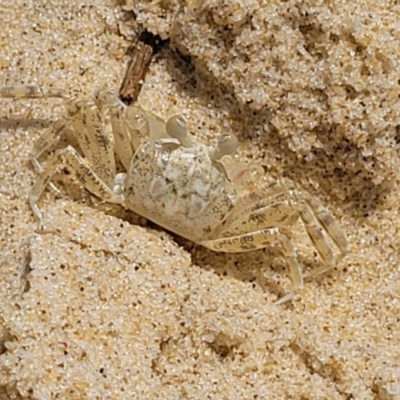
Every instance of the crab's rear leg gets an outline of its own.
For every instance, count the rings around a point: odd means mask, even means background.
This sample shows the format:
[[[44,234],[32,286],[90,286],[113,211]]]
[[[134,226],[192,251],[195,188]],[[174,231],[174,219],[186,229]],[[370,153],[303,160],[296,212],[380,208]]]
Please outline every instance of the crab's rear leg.
[[[343,255],[349,252],[350,248],[349,244],[346,237],[331,214],[322,204],[318,198],[314,197],[304,190],[301,195],[308,207],[306,207],[328,234],[329,236]],[[304,213],[302,218],[304,222]]]
[[[40,219],[42,215],[37,205],[37,201],[59,166],[75,172],[78,178],[87,189],[107,202],[121,203],[124,199],[120,192],[119,182],[117,177],[111,134],[105,128],[99,111],[93,102],[85,101],[76,101],[63,91],[58,89],[27,86],[25,87],[14,87],[0,88],[0,96],[19,99],[24,97],[28,98],[59,97],[65,100],[68,114],[66,118],[60,120],[46,130],[35,144],[32,153],[32,161],[41,174],[30,192],[29,201],[34,212]],[[36,160],[43,152],[58,141],[60,137],[66,130],[70,131],[78,142],[85,158],[80,155],[71,145],[64,149],[56,151],[49,159],[44,169]]]
[[[77,141],[82,151],[93,167],[103,180],[112,185],[115,174],[115,164],[111,136],[104,128],[104,124],[100,115],[99,111],[93,102],[76,100],[64,90],[50,87],[20,86],[0,87],[0,97],[17,99],[28,98],[60,98],[64,100],[67,110],[67,116],[57,121],[42,133],[41,137],[36,141],[29,157],[40,174],[44,170],[38,161],[39,156],[45,151],[52,146],[57,143],[66,130],[70,130]]]
[[[60,98],[64,100],[67,110],[67,116],[57,121],[43,132],[43,133],[35,143],[30,153],[30,158],[35,168],[39,173],[43,173],[44,169],[38,160],[41,155],[51,147],[57,144],[63,134],[67,131],[71,132],[74,137],[77,141],[82,151],[94,170],[99,176],[103,180],[107,183],[109,187],[112,187],[116,171],[112,142],[110,134],[104,128],[104,124],[97,108],[93,102],[76,100],[70,95],[62,89],[49,87],[27,86],[18,86],[0,87],[0,97],[16,99],[31,98],[37,99],[42,98]],[[54,185],[50,183],[54,189]]]
[[[289,273],[293,291],[295,291],[303,286],[303,278],[301,265],[298,260],[295,250],[289,237],[277,228],[267,228],[245,234],[229,237],[200,242],[201,245],[218,252],[247,252],[265,248],[274,243],[281,243],[284,257],[289,268]],[[289,295],[278,301],[280,303],[289,300],[292,296]]]
[[[45,176],[49,174],[49,166],[44,169],[38,159],[43,152],[58,142],[61,136],[67,132],[71,134],[78,144],[85,158],[78,158],[79,153],[75,149],[66,153],[66,159],[70,160],[65,166],[76,170],[79,177],[78,169],[82,169],[84,164],[89,170],[87,174],[95,176],[97,180],[101,180],[108,188],[113,189],[116,173],[116,166],[114,156],[114,152],[111,135],[105,128],[102,118],[95,104],[89,101],[68,101],[68,116],[55,122],[54,124],[44,131],[40,138],[36,141],[31,151],[31,161],[41,175]],[[86,181],[81,179],[82,183],[94,194],[104,193],[104,189],[100,190],[96,190],[97,184],[88,185]],[[75,159],[79,160],[78,163],[71,161],[72,154],[76,154]],[[32,200],[35,196],[34,191],[30,198],[31,206]],[[58,150],[57,157],[64,153]],[[54,186],[47,178],[47,184]],[[38,215],[37,206],[34,212]],[[50,165],[50,160],[46,163]],[[42,192],[44,188],[39,191]]]
[[[123,203],[123,196],[117,192],[114,192],[113,188],[106,184],[94,170],[89,161],[84,158],[71,146],[67,146],[66,148],[58,150],[49,158],[42,174],[40,174],[29,194],[29,203],[36,216],[42,220],[42,214],[37,204],[38,200],[53,176],[57,170],[64,168],[70,172],[74,172],[79,180],[87,190],[96,195],[103,200],[112,203]]]
[[[0,98],[10,98],[18,100],[24,98],[57,98],[70,99],[70,95],[62,89],[49,87],[40,87],[32,85],[22,85],[20,86],[0,86]]]
[[[244,197],[241,201],[242,207],[239,203],[236,209],[225,222],[225,230],[234,234],[245,233],[258,230],[264,223],[264,227],[281,226],[290,226],[299,216],[302,221],[309,236],[325,265],[319,271],[323,272],[333,268],[334,258],[331,247],[327,241],[324,232],[331,238],[342,256],[349,251],[349,246],[346,238],[329,211],[324,207],[318,199],[312,196],[307,192],[289,188],[281,184],[262,187]],[[222,236],[228,236],[222,231]]]
[[[113,94],[106,91],[99,91],[96,96],[96,101],[100,110],[107,108],[109,112],[114,139],[115,150],[122,164],[126,170],[128,170],[135,150],[133,143],[132,136],[136,135],[140,135],[142,131],[146,127],[130,127],[126,119],[125,115],[127,107]],[[145,121],[142,122],[145,126]]]
[[[249,232],[256,229],[263,224],[273,225],[277,227],[287,227],[294,223],[299,217],[303,223],[306,231],[310,239],[314,245],[320,257],[325,265],[332,266],[334,259],[334,255],[330,244],[327,242],[324,230],[329,234],[325,227],[320,225],[320,222],[311,208],[304,202],[291,199],[265,206],[252,212],[248,217],[245,225]],[[339,250],[341,254],[345,249],[340,246]],[[335,223],[335,227],[338,227],[331,216],[331,223]],[[327,270],[332,267],[326,267]]]
[[[0,98],[10,98],[16,100],[27,98],[32,98],[36,99],[43,98],[60,98],[65,100],[63,101],[70,101],[71,97],[62,89],[47,87],[41,87],[25,85],[26,86],[6,86],[0,87]],[[46,129],[35,143],[29,154],[30,160],[38,173],[43,173],[43,168],[38,159],[47,149],[56,144],[64,133],[68,124],[68,120],[64,119],[61,119],[56,121],[53,125]],[[59,192],[55,185],[50,182],[49,184],[55,192]]]
[[[72,146],[56,151],[49,159],[44,170],[33,187],[29,196],[29,202],[36,215],[41,219],[41,214],[37,204],[38,199],[58,167],[63,167],[70,171],[75,173],[77,177],[86,189],[100,198],[105,201],[113,203],[123,203],[123,197],[115,166],[114,153],[110,132],[105,129],[102,119],[98,110],[94,103],[86,101],[78,101],[71,104],[75,109],[75,113],[71,116],[70,121],[72,132],[77,140],[82,151],[85,157],[83,157]]]
[[[271,238],[273,234],[282,244],[283,252],[290,270],[290,274],[293,290],[300,288],[303,283],[303,277],[301,267],[289,238],[284,233],[279,231],[279,227],[289,226],[300,217],[308,234],[324,264],[326,264],[315,273],[322,273],[332,268],[335,260],[331,247],[327,241],[324,232],[333,240],[339,251],[341,256],[348,252],[348,245],[346,237],[340,229],[331,215],[322,205],[319,200],[304,192],[288,189],[283,185],[272,185],[261,188],[257,191],[248,195],[245,202],[237,205],[237,208],[224,225],[224,229],[219,234],[222,238],[206,241],[201,244],[216,251],[233,252],[250,251],[266,247],[270,242],[266,238]],[[286,296],[278,302],[288,301],[291,296]]]
[[[43,98],[60,98],[67,102],[67,103],[71,101],[71,96],[63,90],[56,88],[31,86],[27,85],[25,86],[0,86],[0,98],[10,98],[16,100],[27,98],[32,98],[36,99]],[[45,130],[41,137],[36,141],[33,149],[32,149],[30,157],[36,159],[52,145],[56,143],[60,137],[60,135],[64,132],[68,121],[66,119],[62,119],[56,122],[53,126]],[[38,162],[34,166],[40,173],[41,167]]]

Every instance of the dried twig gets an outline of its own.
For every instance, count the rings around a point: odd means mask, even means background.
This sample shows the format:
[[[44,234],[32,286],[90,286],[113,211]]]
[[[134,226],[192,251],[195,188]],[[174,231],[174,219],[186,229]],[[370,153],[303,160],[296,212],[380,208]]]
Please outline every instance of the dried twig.
[[[129,104],[137,99],[145,76],[149,67],[152,57],[159,49],[163,43],[159,37],[146,31],[141,33],[129,50],[131,57],[126,74],[119,91],[119,96],[125,103]]]

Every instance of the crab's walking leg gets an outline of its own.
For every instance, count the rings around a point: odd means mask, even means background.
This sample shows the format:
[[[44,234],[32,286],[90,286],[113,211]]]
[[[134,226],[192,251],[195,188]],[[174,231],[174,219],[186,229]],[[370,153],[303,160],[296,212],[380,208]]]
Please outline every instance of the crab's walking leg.
[[[88,101],[78,101],[71,104],[71,108],[75,106],[75,113],[71,118],[72,132],[78,143],[89,165],[94,172],[108,187],[112,188],[116,174],[116,169],[113,146],[112,135],[106,128],[99,111],[94,102]]]
[[[29,198],[30,205],[37,216],[41,219],[41,213],[37,205],[37,202],[43,191],[58,167],[63,167],[75,173],[85,188],[105,201],[115,203],[122,203],[124,197],[114,192],[114,185],[116,181],[116,169],[112,144],[111,135],[105,128],[101,117],[99,111],[93,102],[85,101],[77,101],[70,104],[69,111],[71,116],[70,121],[72,132],[79,144],[85,157],[81,157],[77,150],[70,146],[64,149],[59,150],[49,159],[43,172],[39,177],[32,189]]]
[[[27,85],[25,86],[8,86],[0,87],[0,98],[11,98],[17,100],[25,98],[32,98],[36,99],[41,98],[61,98],[66,101],[70,101],[70,97],[64,90],[56,88],[31,86]],[[65,130],[68,122],[66,119],[60,119],[54,123],[51,127],[47,128],[36,142],[30,152],[29,157],[34,167],[38,173],[43,173],[43,168],[38,159],[43,153],[58,141]],[[54,184],[50,182],[51,188],[57,192],[59,191]]]
[[[60,119],[44,131],[42,135],[35,142],[29,154],[29,158],[32,164],[36,170],[39,174],[43,173],[44,169],[38,159],[43,153],[53,145],[57,143],[66,130],[68,121],[64,119]],[[49,186],[58,193],[60,192],[56,186],[51,182],[49,182]]]
[[[332,250],[326,239],[324,232],[334,241],[341,255],[345,254],[349,251],[347,239],[333,218],[329,211],[325,209],[319,200],[313,197],[307,191],[298,191],[295,189],[289,189],[282,185],[270,185],[272,186],[262,187],[254,192],[248,194],[248,201],[243,203],[243,207],[239,204],[224,225],[226,226],[225,231],[220,232],[224,236],[229,236],[224,232],[228,232],[237,235],[258,230],[262,226],[266,227],[277,226],[288,226],[299,217],[302,221],[306,229],[308,235],[315,246],[321,258],[326,265],[322,269],[326,271],[332,268],[334,259]]]
[[[128,107],[119,100],[114,94],[104,91],[100,91],[97,95],[96,100],[101,111],[104,108],[108,108],[110,116],[110,120],[112,128],[114,139],[115,150],[121,162],[127,171],[129,169],[134,152],[138,147],[143,137],[147,136],[149,133],[149,128],[147,119],[140,113],[129,118],[127,114]],[[134,110],[134,107],[129,108]]]
[[[218,252],[241,252],[252,251],[264,248],[271,244],[278,242],[282,244],[284,255],[290,271],[290,278],[292,283],[293,291],[303,286],[302,268],[297,258],[295,250],[288,236],[282,232],[277,228],[270,228],[268,229],[263,229],[249,233],[236,236],[223,238],[200,242],[201,245]]]
[[[113,188],[108,186],[96,173],[88,161],[84,158],[71,146],[67,146],[66,148],[58,150],[50,157],[43,172],[36,181],[29,194],[29,202],[32,209],[38,218],[41,219],[42,215],[37,203],[46,186],[51,179],[55,172],[59,169],[65,168],[70,172],[74,172],[85,188],[105,201],[112,203],[123,203],[123,196],[114,193]]]
[[[333,254],[331,249],[325,238],[323,231],[316,218],[308,206],[305,204],[293,202],[289,200],[283,200],[268,204],[263,207],[263,201],[260,201],[254,211],[246,215],[246,219],[240,218],[236,221],[232,221],[231,225],[227,227],[227,231],[230,237],[232,233],[237,235],[255,231],[263,227],[268,228],[273,226],[280,227],[288,226],[300,216],[308,235],[315,246],[323,262],[327,264],[331,264],[333,259]],[[227,233],[223,232],[223,236],[227,236]]]
[[[68,121],[64,119],[61,119],[56,121],[53,125],[46,129],[40,137],[35,142],[33,147],[30,152],[29,156],[31,161],[38,173],[43,172],[43,168],[38,159],[42,154],[59,140],[61,136],[65,131],[68,123]]]
[[[40,173],[43,169],[37,159],[44,151],[57,142],[66,129],[72,128],[72,132],[85,156],[89,160],[97,174],[111,187],[114,181],[116,170],[111,135],[106,130],[98,109],[94,103],[89,101],[78,101],[61,89],[48,87],[26,86],[13,86],[9,87],[0,87],[0,97],[17,99],[28,98],[60,98],[64,100],[67,108],[67,117],[56,122],[54,126],[47,129],[42,135],[36,143],[31,153],[31,158],[35,167]]]
[[[70,99],[71,96],[63,90],[58,88],[46,87],[41,87],[30,85],[24,85],[20,86],[0,86],[0,98],[11,98],[16,100],[24,98],[55,98]]]
[[[350,247],[345,235],[339,227],[334,219],[327,209],[324,207],[318,198],[312,196],[307,192],[303,191],[302,196],[315,216],[319,222],[324,228],[328,234],[332,239],[343,255],[344,254],[349,253]]]
[[[132,159],[134,150],[132,147],[131,138],[129,137],[127,124],[124,117],[124,113],[126,106],[122,103],[113,94],[101,92],[98,95],[104,105],[108,105],[110,116],[110,120],[114,137],[115,149],[122,164],[126,170],[128,170]]]
[[[37,205],[37,201],[59,166],[75,172],[78,178],[87,189],[104,200],[110,202],[119,203],[123,202],[122,196],[116,193],[120,188],[121,177],[116,176],[116,171],[112,135],[105,127],[99,111],[94,102],[86,101],[77,101],[62,90],[53,88],[41,88],[34,86],[0,87],[0,97],[5,97],[17,99],[24,98],[36,98],[59,97],[65,101],[67,109],[67,117],[58,121],[51,127],[46,130],[35,144],[31,154],[32,162],[41,174],[33,187],[29,196],[29,201],[34,212],[40,219],[42,215]],[[44,169],[37,160],[43,152],[58,141],[60,137],[67,129],[78,142],[79,146],[83,153],[84,158],[71,146],[57,151],[48,161]]]

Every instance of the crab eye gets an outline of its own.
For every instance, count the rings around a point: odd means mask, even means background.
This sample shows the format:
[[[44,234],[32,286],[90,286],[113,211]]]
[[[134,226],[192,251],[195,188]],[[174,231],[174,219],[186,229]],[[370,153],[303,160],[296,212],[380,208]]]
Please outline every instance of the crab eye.
[[[221,135],[218,141],[218,149],[221,156],[228,155],[235,153],[238,147],[238,142],[237,137],[233,134],[224,134],[222,135]]]
[[[187,134],[186,126],[186,122],[182,117],[178,115],[175,115],[171,117],[167,120],[166,127],[167,134],[171,137],[176,139],[180,142],[186,138]]]
[[[166,131],[169,136],[178,140],[181,145],[185,147],[189,147],[193,144],[187,132],[186,126],[186,122],[182,116],[178,115],[174,115],[167,120],[166,127]]]
[[[235,135],[233,134],[224,134],[219,137],[217,147],[212,150],[211,149],[210,155],[211,159],[215,161],[220,160],[223,156],[228,155],[235,153],[238,147],[238,141]]]

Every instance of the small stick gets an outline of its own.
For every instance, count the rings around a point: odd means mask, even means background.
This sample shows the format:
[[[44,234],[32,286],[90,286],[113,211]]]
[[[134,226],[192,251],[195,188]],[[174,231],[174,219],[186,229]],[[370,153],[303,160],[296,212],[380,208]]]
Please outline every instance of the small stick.
[[[125,76],[119,91],[119,96],[127,105],[135,101],[139,95],[143,80],[148,70],[153,55],[157,52],[161,42],[160,38],[144,30],[139,36],[129,50],[131,57]]]

